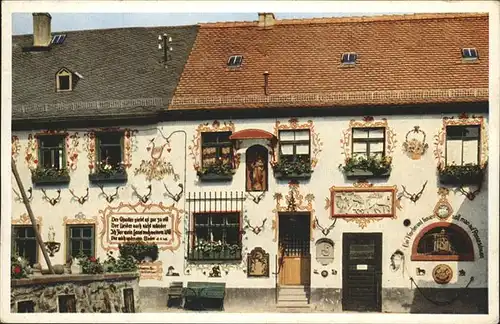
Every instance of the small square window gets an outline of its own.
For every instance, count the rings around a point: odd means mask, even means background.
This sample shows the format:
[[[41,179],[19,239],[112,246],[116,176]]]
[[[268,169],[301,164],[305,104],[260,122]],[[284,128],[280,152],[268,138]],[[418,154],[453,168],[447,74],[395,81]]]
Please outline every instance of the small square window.
[[[462,58],[468,60],[477,60],[478,58],[478,53],[476,49],[474,48],[463,48],[462,51]]]
[[[341,62],[344,64],[355,64],[357,59],[357,53],[343,53],[341,58]]]
[[[63,75],[59,76],[59,90],[70,90],[70,77],[67,75]]]
[[[227,67],[233,68],[240,67],[242,63],[243,57],[244,56],[238,55],[234,55],[230,57],[227,64],[229,66]]]

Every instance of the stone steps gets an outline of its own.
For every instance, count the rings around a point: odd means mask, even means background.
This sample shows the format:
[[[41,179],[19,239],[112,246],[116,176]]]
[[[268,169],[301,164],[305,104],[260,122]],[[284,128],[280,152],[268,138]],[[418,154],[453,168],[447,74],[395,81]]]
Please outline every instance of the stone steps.
[[[304,311],[310,309],[308,291],[309,288],[304,286],[279,286],[277,308],[280,309],[285,309],[291,312],[294,310]]]

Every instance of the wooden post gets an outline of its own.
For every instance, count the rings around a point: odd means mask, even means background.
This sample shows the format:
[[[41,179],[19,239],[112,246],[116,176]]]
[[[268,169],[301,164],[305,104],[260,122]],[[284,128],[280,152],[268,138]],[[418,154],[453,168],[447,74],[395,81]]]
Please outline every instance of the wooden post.
[[[15,162],[13,158],[11,158],[12,167],[11,167],[23,199],[24,204],[26,208],[32,224],[34,231],[36,239],[41,249],[46,262],[49,269],[50,273],[55,274],[54,270],[52,266],[45,246],[41,236],[38,230],[37,224],[30,205],[29,201],[25,192],[24,187],[19,176]]]

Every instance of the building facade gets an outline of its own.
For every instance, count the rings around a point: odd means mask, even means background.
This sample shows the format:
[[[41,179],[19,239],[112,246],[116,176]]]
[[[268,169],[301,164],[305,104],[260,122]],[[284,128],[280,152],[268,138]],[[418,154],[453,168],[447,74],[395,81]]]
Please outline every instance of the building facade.
[[[141,303],[163,305],[172,282],[219,282],[225,284],[225,305],[258,311],[304,307],[317,311],[434,312],[487,313],[488,127],[488,15],[473,14],[444,14],[276,21],[273,14],[262,13],[258,21],[209,24],[187,27],[139,28],[50,34],[50,15],[34,14],[35,35],[13,38],[13,122],[12,153],[44,239],[61,244],[51,255],[52,264],[63,264],[80,252],[103,259],[121,244],[138,240],[158,245],[157,257],[146,259],[140,266]],[[15,193],[12,218],[13,246],[33,262],[46,266],[36,246],[24,204]]]

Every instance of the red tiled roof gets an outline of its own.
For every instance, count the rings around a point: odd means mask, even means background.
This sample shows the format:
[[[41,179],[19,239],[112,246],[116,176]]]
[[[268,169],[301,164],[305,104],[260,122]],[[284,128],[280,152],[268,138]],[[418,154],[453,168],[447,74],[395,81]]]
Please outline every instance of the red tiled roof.
[[[488,14],[422,14],[389,16],[277,20],[275,25],[268,29],[259,28],[256,22],[237,22],[201,24],[198,35],[169,109],[191,109],[269,107],[317,106],[373,104],[395,104],[437,102],[485,101],[488,97]],[[460,50],[465,47],[475,47],[479,54],[479,61],[466,63],[462,61]],[[341,66],[340,59],[342,52],[356,52],[358,56],[356,66]],[[240,68],[233,70],[227,69],[227,61],[230,55],[243,55],[243,62]],[[264,94],[264,71],[268,72],[268,94]]]

